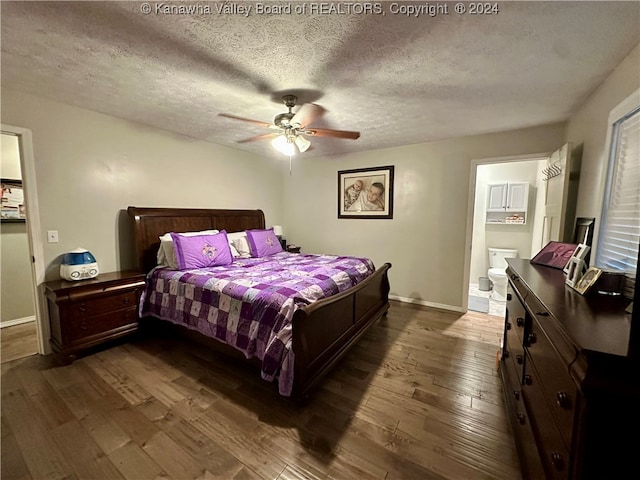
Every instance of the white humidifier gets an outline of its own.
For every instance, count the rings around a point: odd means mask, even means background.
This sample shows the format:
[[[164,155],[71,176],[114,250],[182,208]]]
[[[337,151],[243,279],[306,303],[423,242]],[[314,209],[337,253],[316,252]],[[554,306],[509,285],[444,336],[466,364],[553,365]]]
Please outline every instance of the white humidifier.
[[[99,273],[98,265],[94,256],[87,250],[83,248],[78,248],[63,255],[62,262],[60,268],[60,276],[66,280],[81,280],[95,278]]]

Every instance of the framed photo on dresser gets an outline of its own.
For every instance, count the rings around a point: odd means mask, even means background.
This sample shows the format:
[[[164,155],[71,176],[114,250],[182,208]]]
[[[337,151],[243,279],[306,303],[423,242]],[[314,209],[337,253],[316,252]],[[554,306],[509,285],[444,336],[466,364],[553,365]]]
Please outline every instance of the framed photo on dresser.
[[[585,295],[589,290],[596,282],[600,276],[602,272],[602,270],[596,267],[590,267],[582,277],[577,281],[573,287],[579,294]]]
[[[560,269],[564,269],[578,246],[577,244],[571,244],[554,241],[550,241],[535,257],[530,260],[530,263]]]

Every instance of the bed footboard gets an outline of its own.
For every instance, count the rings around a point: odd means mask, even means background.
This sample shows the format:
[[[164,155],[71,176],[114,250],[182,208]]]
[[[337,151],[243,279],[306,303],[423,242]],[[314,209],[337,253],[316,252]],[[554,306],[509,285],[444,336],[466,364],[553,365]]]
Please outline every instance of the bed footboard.
[[[308,398],[309,393],[318,382],[331,368],[337,361],[341,359],[374,322],[386,314],[389,307],[388,295],[390,289],[387,271],[391,268],[391,263],[386,263],[363,282],[341,293],[314,303],[295,312],[293,320],[293,350],[295,354],[294,383],[292,397],[298,401],[303,402]]]

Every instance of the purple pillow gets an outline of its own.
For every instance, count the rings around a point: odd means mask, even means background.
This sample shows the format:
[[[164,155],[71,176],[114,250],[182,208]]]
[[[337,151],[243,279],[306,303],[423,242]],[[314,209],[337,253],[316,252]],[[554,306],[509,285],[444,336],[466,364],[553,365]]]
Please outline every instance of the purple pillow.
[[[252,257],[262,257],[274,254],[283,251],[282,247],[279,240],[275,234],[272,228],[265,230],[246,230],[247,238],[250,248]]]
[[[225,230],[221,230],[218,234],[209,235],[183,236],[171,231],[171,236],[173,240],[177,263],[180,270],[218,266],[231,264],[233,260]]]

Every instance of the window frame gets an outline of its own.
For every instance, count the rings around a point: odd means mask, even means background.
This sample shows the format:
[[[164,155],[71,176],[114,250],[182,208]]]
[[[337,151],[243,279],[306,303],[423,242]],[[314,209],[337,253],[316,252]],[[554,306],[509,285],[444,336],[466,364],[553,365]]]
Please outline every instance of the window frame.
[[[595,264],[600,267],[606,269],[614,269],[622,271],[607,263],[608,261],[603,252],[603,247],[605,235],[607,231],[607,221],[608,207],[611,201],[614,187],[613,183],[618,169],[618,149],[621,131],[620,127],[624,121],[636,115],[640,115],[640,89],[638,89],[612,110],[608,119],[608,127],[607,140],[605,145],[608,156],[606,164],[605,179],[604,189],[601,208],[601,220],[598,232]],[[628,273],[635,274],[638,257],[635,261],[631,258],[630,264],[635,266],[623,270]]]

